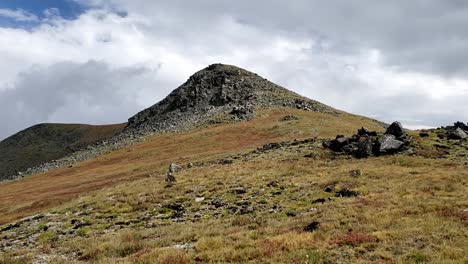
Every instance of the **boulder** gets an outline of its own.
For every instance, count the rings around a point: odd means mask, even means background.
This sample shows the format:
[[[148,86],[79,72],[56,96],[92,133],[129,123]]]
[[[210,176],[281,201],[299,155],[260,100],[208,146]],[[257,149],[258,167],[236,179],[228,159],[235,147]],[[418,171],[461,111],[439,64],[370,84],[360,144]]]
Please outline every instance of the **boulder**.
[[[342,151],[343,151],[347,154],[356,155],[354,154],[358,152],[359,147],[357,142],[352,142],[342,147]]]
[[[448,132],[447,134],[447,138],[452,139],[464,139],[468,137],[467,133],[466,133],[459,127],[455,128],[457,129]]]
[[[172,173],[178,172],[183,170],[184,169],[180,166],[174,163],[171,163],[169,167],[169,172]]]
[[[350,139],[341,135],[338,135],[335,139],[330,142],[330,149],[334,151],[343,151],[343,147],[347,145],[349,143]]]
[[[406,145],[410,143],[411,142],[411,138],[410,135],[409,135],[405,133],[403,134],[398,137],[397,136],[397,140],[401,141]]]
[[[176,182],[176,179],[174,175],[170,172],[168,172],[168,175],[167,173],[165,181],[168,182],[173,183],[171,182]]]
[[[351,190],[344,188],[346,189],[341,189],[341,190],[335,193],[335,197],[354,197],[359,195],[359,193],[355,191]]]
[[[379,152],[385,154],[394,153],[398,151],[404,144],[404,142],[395,139],[395,136],[390,134],[385,134],[387,135],[384,135],[378,139],[379,145]]]
[[[354,153],[355,157],[360,158],[366,158],[372,155],[372,142],[371,138],[366,136],[362,136],[359,140],[358,143],[358,147],[356,151]]]
[[[371,136],[377,136],[377,132],[373,131],[371,131],[368,129],[364,127],[361,127],[361,129],[358,129],[358,135],[361,136],[366,136],[364,135]]]
[[[403,127],[400,122],[396,121],[395,121],[388,127],[385,133],[386,134],[392,135],[396,137],[397,138],[401,136],[405,133]]]
[[[319,228],[320,224],[319,222],[315,221],[314,221],[310,223],[303,228],[304,232],[313,232]]]

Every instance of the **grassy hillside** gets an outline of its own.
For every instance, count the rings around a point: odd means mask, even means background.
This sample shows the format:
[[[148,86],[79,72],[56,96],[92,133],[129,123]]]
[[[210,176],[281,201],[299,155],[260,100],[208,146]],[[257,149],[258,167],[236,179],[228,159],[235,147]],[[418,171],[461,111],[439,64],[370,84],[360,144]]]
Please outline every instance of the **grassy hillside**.
[[[358,159],[332,153],[321,146],[320,138],[331,138],[338,134],[350,135],[363,125],[373,130],[383,131],[381,123],[365,118],[344,113],[330,114],[287,109],[263,110],[259,118],[246,122],[217,124],[182,133],[168,133],[149,137],[143,142],[79,164],[71,168],[63,168],[0,186],[0,223],[11,223],[0,228],[2,238],[0,263],[27,263],[35,261],[46,263],[330,263],[466,263],[468,259],[468,214],[467,189],[468,167],[465,162],[466,148],[449,140],[444,145],[456,147],[456,155],[449,155],[450,148],[445,149],[447,157],[431,150],[435,144],[441,144],[435,134],[423,139],[414,133],[413,153]],[[183,165],[186,169],[175,174],[177,182],[171,185],[164,181],[166,170],[171,161]],[[278,148],[260,148],[264,143],[289,141]],[[30,215],[35,216],[16,222],[11,221]]]
[[[81,149],[94,142],[108,138],[120,132],[126,126],[124,124],[97,126],[76,124],[39,124],[24,130],[0,142],[0,180],[4,179],[9,176],[15,175],[19,171],[23,171],[30,168],[51,160],[61,158],[74,151]]]

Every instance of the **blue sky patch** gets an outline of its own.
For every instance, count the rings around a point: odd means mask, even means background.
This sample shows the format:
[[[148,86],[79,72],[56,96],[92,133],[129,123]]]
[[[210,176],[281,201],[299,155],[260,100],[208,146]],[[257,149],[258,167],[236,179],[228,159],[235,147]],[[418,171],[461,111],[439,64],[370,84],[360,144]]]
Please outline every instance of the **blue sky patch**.
[[[2,0],[0,3],[0,9],[5,9],[16,10],[21,9],[32,14],[36,16],[40,19],[45,17],[44,11],[48,9],[55,8],[59,10],[60,16],[66,19],[74,19],[85,11],[86,7],[72,0]],[[15,26],[16,23],[21,24],[30,24],[34,21],[14,21],[14,19],[3,17],[0,16],[0,26]]]

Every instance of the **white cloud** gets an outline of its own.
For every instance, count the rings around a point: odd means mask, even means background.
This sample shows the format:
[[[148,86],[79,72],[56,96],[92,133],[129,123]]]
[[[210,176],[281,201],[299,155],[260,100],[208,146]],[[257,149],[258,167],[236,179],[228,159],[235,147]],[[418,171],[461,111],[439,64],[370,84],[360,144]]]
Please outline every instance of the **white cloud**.
[[[220,9],[218,5],[206,5],[207,1],[201,1],[195,9],[203,13],[189,12],[181,6],[155,1],[142,6],[140,1],[114,3],[112,9],[107,7],[88,10],[74,20],[65,20],[54,11],[39,25],[29,30],[13,28],[0,28],[0,100],[4,114],[0,116],[0,122],[10,124],[0,130],[0,138],[38,122],[78,122],[99,123],[122,122],[138,111],[155,103],[183,82],[196,71],[212,63],[219,62],[237,65],[255,72],[292,90],[340,109],[389,121],[399,119],[410,126],[430,126],[445,125],[458,119],[468,121],[468,81],[460,75],[450,76],[388,64],[388,49],[364,46],[357,48],[340,38],[326,37],[320,31],[286,28],[299,18],[291,16],[291,21],[283,21],[284,25],[275,30],[273,26],[279,21],[270,22],[270,26],[261,23],[247,13],[234,13],[232,4]],[[278,3],[274,2],[264,11],[278,12],[275,8]],[[108,10],[125,10],[128,15],[122,16]],[[262,13],[257,16],[270,17]],[[329,24],[324,30],[332,29]]]
[[[17,21],[23,21],[21,22],[28,21],[38,21],[38,17],[37,16],[22,9],[11,10],[11,9],[0,8],[0,16],[16,20]]]

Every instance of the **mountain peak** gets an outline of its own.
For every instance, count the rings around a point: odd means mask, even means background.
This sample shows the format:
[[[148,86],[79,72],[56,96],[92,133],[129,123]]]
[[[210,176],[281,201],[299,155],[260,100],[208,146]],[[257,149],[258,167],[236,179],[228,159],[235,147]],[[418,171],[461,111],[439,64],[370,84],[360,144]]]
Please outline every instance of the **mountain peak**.
[[[334,109],[315,101],[308,99],[275,84],[256,74],[235,66],[217,63],[210,65],[192,75],[189,79],[160,102],[146,109],[129,119],[128,129],[137,129],[143,132],[152,131],[159,131],[197,125],[220,114],[232,114],[233,120],[250,119],[257,108],[276,106],[297,108],[310,111],[329,112],[334,112]]]

